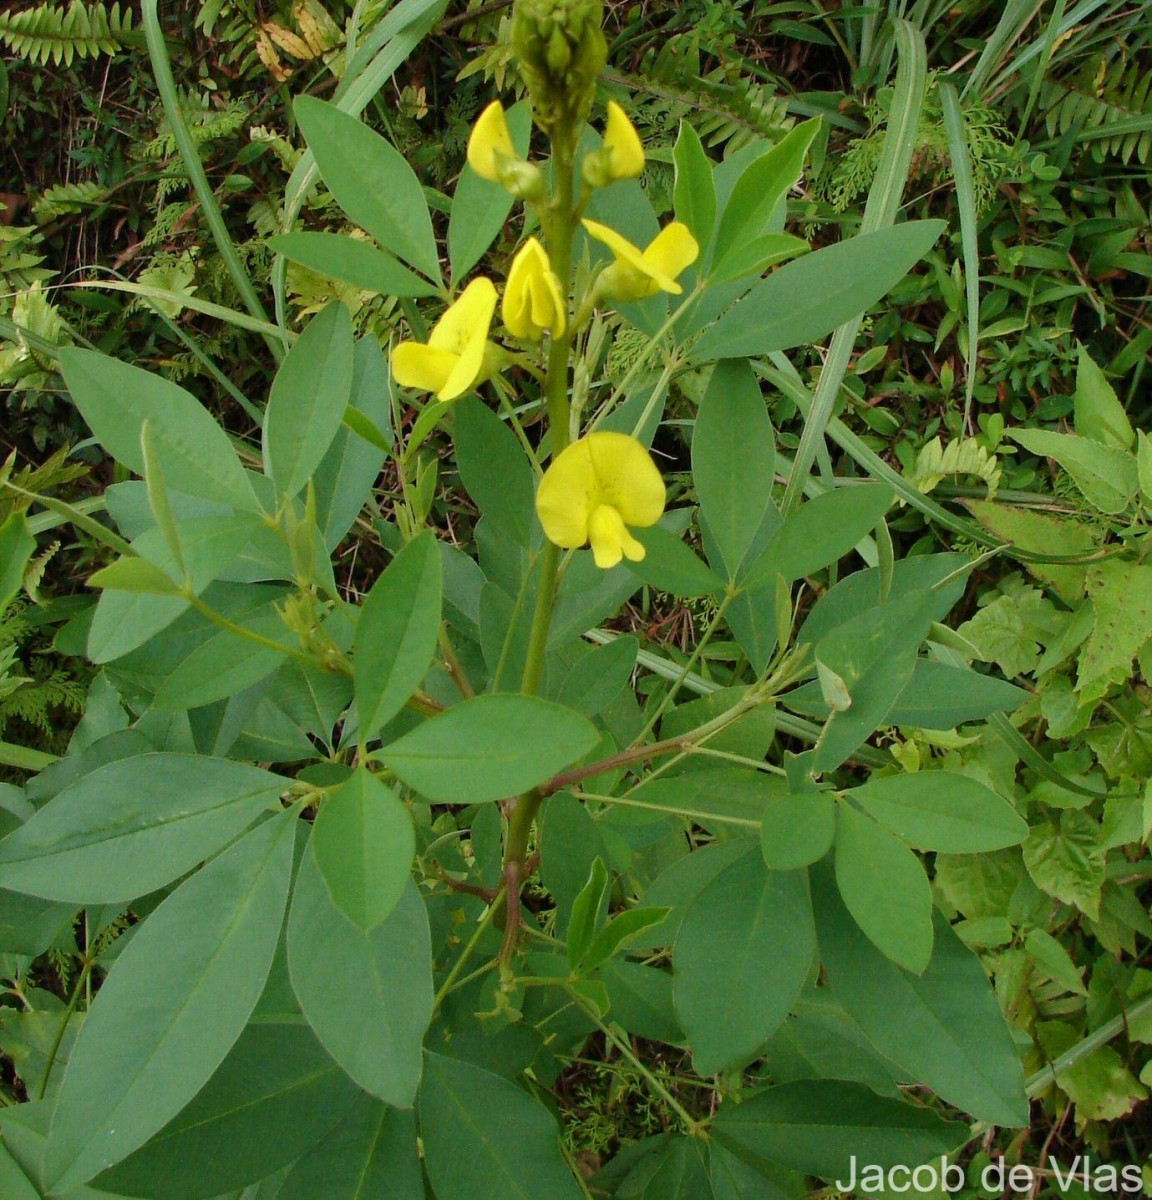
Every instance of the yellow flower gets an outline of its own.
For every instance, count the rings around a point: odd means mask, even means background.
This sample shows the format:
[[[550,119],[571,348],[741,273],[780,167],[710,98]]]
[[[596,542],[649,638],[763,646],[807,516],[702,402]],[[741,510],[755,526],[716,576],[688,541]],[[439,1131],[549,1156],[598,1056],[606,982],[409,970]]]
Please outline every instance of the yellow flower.
[[[501,103],[497,100],[489,104],[478,117],[468,141],[467,158],[470,165],[475,172],[484,178],[494,182],[500,182],[499,157],[515,160],[516,156]]]
[[[547,254],[537,238],[529,238],[513,259],[502,303],[502,314],[507,328],[515,337],[537,341],[546,329],[554,336],[562,333],[566,325],[565,304],[559,281],[552,271]]]
[[[608,246],[616,260],[602,273],[597,287],[604,298],[617,302],[630,302],[646,299],[662,291],[679,296],[683,290],[675,278],[698,258],[699,245],[685,224],[673,221],[642,251],[608,226],[585,219],[582,223],[590,236]]]
[[[656,524],[663,512],[666,492],[659,471],[645,447],[633,437],[615,432],[593,432],[567,447],[557,456],[541,479],[536,498],[537,513],[547,538],[560,548],[577,548],[590,542],[597,567],[606,569],[616,566],[624,556],[635,562],[645,557],[645,547],[631,535],[627,526],[648,527]]]
[[[643,173],[645,158],[642,143],[634,127],[620,106],[610,100],[607,105],[607,119],[603,147],[585,156],[582,170],[585,181],[590,187],[603,187],[615,182],[637,177]]]
[[[427,343],[401,342],[392,351],[391,365],[393,378],[403,386],[435,393],[441,401],[452,400],[469,391],[486,377],[485,366],[488,333],[497,302],[497,291],[489,279],[480,277],[470,283],[454,304],[449,307],[434,327]]]
[[[543,176],[538,167],[518,157],[513,145],[502,105],[499,101],[493,101],[482,111],[474,126],[467,146],[467,159],[473,170],[483,178],[499,184],[514,195],[524,199],[534,199],[542,195],[544,187]]]

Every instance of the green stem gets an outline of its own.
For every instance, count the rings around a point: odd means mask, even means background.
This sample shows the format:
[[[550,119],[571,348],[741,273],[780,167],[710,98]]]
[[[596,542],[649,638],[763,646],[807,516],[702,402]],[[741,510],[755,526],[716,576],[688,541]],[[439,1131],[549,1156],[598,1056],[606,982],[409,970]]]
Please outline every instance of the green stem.
[[[471,937],[436,994],[433,1003],[433,1016],[438,1012],[444,999],[453,989],[456,982],[484,934],[503,908],[504,893],[501,891],[479,921]]]
[[[235,247],[180,109],[179,98],[157,11],[157,0],[142,0],[142,14],[149,54],[161,99],[170,128],[218,251],[226,266],[233,283],[252,316],[267,323],[268,318]],[[276,362],[282,362],[286,352],[283,341],[266,333],[265,340]]]
[[[50,1076],[59,1052],[67,1026],[75,1010],[90,973],[95,964],[95,956],[86,959],[61,1020],[50,1050],[45,1070],[36,1100],[44,1100]]]

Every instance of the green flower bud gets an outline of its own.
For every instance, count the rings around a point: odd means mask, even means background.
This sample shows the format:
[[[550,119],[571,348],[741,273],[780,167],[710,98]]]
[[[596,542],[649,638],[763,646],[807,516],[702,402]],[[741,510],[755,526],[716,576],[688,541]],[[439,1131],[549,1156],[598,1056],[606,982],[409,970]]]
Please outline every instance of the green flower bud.
[[[596,79],[606,60],[607,50],[601,27],[603,16],[603,0],[515,0],[511,41],[532,102],[536,123],[549,135],[558,128],[567,128],[574,134],[588,117],[594,94]]]

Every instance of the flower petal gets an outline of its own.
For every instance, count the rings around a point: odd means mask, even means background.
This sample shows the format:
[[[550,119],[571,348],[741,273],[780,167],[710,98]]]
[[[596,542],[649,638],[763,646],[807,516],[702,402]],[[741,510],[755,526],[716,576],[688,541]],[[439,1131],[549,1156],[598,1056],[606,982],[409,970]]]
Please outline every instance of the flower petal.
[[[447,350],[462,356],[479,336],[481,348],[487,335],[497,302],[497,294],[494,284],[486,277],[478,277],[467,286],[455,302],[447,309],[431,332],[428,344],[435,348]]]
[[[391,357],[391,371],[393,379],[402,386],[417,390],[439,393],[445,385],[458,362],[459,356],[445,350],[414,342],[403,342],[394,347]]]
[[[699,245],[684,223],[673,221],[663,229],[645,250],[643,256],[645,265],[652,270],[654,276],[658,272],[674,280],[689,266],[695,262],[699,254]],[[677,292],[681,290],[678,285]]]
[[[499,182],[497,155],[512,158],[516,157],[502,106],[499,101],[493,101],[480,113],[468,141],[467,156],[469,164],[475,172],[484,178],[494,182]]]
[[[623,262],[649,274],[644,265],[643,254],[638,248],[610,227],[584,218],[582,224],[590,236],[608,246],[616,259]]]
[[[550,261],[541,244],[534,238],[530,238],[515,256],[510,270],[502,304],[502,313],[509,330],[515,337],[536,340],[546,328],[554,335],[564,331],[566,317],[558,279],[551,270]]]
[[[607,119],[603,145],[609,150],[610,168],[609,172],[614,181],[638,177],[644,170],[645,158],[642,143],[633,125],[621,107],[613,101],[607,103]]]
[[[587,446],[602,501],[615,509],[627,525],[644,528],[657,523],[664,511],[666,492],[660,472],[648,451],[638,440],[625,434],[612,432],[593,432],[581,440]]]
[[[536,510],[546,537],[555,545],[568,549],[583,546],[588,540],[588,517],[600,502],[598,482],[585,438],[567,446],[551,463],[540,482],[536,497]]]
[[[619,564],[623,556],[632,561],[642,561],[646,552],[645,547],[629,533],[618,511],[612,505],[602,504],[595,509],[589,518],[589,537],[596,566],[605,569],[610,569]]]

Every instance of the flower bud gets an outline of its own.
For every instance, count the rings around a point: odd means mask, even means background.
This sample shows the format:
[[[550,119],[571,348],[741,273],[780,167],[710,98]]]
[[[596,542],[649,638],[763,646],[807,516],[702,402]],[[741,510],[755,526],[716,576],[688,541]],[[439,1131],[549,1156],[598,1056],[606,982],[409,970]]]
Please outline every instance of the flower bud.
[[[532,103],[534,119],[540,128],[550,135],[555,129],[566,127],[574,133],[587,118],[593,99],[596,80],[606,60],[607,50],[601,27],[603,16],[603,0],[514,0],[512,43]]]

